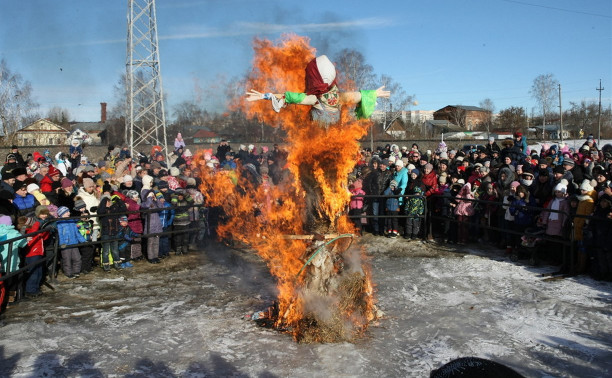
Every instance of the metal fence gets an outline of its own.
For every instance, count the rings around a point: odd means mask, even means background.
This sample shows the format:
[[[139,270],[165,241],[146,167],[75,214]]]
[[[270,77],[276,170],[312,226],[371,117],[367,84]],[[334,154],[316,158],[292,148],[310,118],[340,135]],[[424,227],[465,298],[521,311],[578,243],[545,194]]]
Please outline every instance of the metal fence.
[[[176,206],[152,209],[143,209],[136,211],[115,212],[101,215],[97,214],[65,218],[51,219],[43,224],[40,230],[0,242],[0,250],[6,249],[8,255],[6,264],[2,264],[2,270],[0,274],[0,284],[10,281],[12,287],[16,288],[17,295],[16,299],[22,298],[24,285],[29,271],[43,264],[47,268],[47,280],[44,280],[45,284],[53,289],[52,284],[56,282],[58,257],[63,249],[87,246],[99,247],[103,242],[123,241],[123,238],[116,238],[100,240],[96,240],[65,246],[60,245],[55,223],[59,221],[76,221],[96,218],[101,219],[133,214],[140,214],[143,222],[147,224],[152,213],[167,211],[185,210],[190,211],[202,209],[202,223],[195,227],[190,227],[178,230],[171,230],[155,233],[144,233],[138,236],[144,239],[157,236],[167,236],[179,233],[202,232],[206,240],[211,234],[209,223],[209,209],[203,205],[191,205],[189,206]],[[27,246],[20,245],[43,233],[49,233],[50,242],[46,243],[44,258],[29,264],[22,263],[15,271],[10,268],[14,265],[14,259],[18,258],[23,262],[27,251]]]
[[[590,222],[612,222],[610,218],[600,218],[590,215],[573,215],[567,212],[534,206],[512,206],[523,211],[529,211],[536,220],[542,212],[557,213],[565,217],[567,224],[566,228],[568,232],[561,237],[547,235],[543,232],[537,235],[538,240],[546,242],[550,246],[556,246],[561,249],[564,264],[568,265],[571,272],[575,271],[575,254],[576,244],[574,229],[574,219],[583,218]],[[481,206],[493,205],[499,207],[495,217],[502,218],[506,210],[512,204],[505,204],[501,201],[487,201],[479,199],[469,199],[458,197],[451,197],[435,194],[425,198],[425,212],[420,218],[424,219],[424,227],[421,231],[423,238],[432,240],[434,235],[434,221],[458,224],[462,222],[453,215],[452,209],[449,215],[440,215],[440,208],[436,204],[445,200],[459,201],[468,201]],[[479,230],[486,230],[496,232],[502,235],[512,235],[516,237],[521,237],[528,234],[527,230],[518,231],[504,227],[489,216],[484,223],[479,222],[474,226]],[[381,214],[377,215],[371,213],[371,208],[366,208],[366,215],[348,215],[352,219],[367,218],[371,226],[371,220],[375,221],[392,217],[403,218],[413,217],[402,212],[396,215],[389,215],[384,213],[384,207],[381,207]],[[370,204],[375,201],[382,203],[388,198],[397,198],[401,197],[408,199],[414,195],[387,196],[383,195],[354,195],[351,199],[363,198],[365,202]],[[510,259],[515,261],[519,258],[514,252]],[[441,236],[450,236],[446,234]]]

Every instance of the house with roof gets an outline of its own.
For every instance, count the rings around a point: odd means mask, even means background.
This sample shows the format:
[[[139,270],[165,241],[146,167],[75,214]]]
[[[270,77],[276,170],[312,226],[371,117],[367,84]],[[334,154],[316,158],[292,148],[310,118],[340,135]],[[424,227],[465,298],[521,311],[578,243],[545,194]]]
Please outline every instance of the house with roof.
[[[16,145],[23,146],[39,146],[60,145],[65,143],[70,132],[63,127],[47,119],[43,119],[41,118],[24,127],[16,132],[14,140]]]
[[[549,125],[539,125],[534,127],[535,130],[534,137],[542,137],[542,133],[544,133],[544,138],[554,140],[561,139],[561,129],[559,124],[551,124]],[[566,139],[570,138],[570,130],[571,126],[564,125],[563,132],[563,138]]]
[[[423,138],[436,138],[443,134],[446,136],[448,134],[463,133],[464,129],[461,127],[456,125],[448,120],[428,120],[422,125],[422,129],[421,134]]]
[[[76,122],[70,124],[71,134],[67,141],[67,144],[71,144],[72,140],[76,140],[82,143],[92,145],[99,145],[106,144],[107,114],[107,104],[103,102],[100,108],[100,121],[96,122]]]
[[[449,105],[434,112],[433,119],[437,121],[446,120],[466,130],[473,130],[478,126],[484,123],[491,118],[491,112],[485,109],[473,106],[455,105]]]
[[[70,124],[71,133],[66,144],[70,144],[73,139],[75,139],[84,144],[93,145],[102,145],[106,143],[106,124],[99,122],[78,122]]]
[[[209,143],[211,144],[215,144],[220,142],[222,138],[219,134],[205,127],[198,127],[198,131],[192,136],[194,144],[205,144]]]

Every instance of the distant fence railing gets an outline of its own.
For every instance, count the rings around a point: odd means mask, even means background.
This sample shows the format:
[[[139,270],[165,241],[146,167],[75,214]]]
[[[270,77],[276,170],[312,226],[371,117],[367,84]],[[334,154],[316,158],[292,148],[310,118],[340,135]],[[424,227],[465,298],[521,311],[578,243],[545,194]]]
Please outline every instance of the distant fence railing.
[[[51,219],[43,224],[40,230],[0,242],[0,250],[6,249],[8,255],[5,264],[1,264],[0,283],[9,282],[16,288],[17,295],[16,299],[22,298],[24,285],[29,271],[43,264],[49,268],[47,272],[48,280],[52,283],[56,282],[57,272],[57,263],[61,249],[88,246],[100,246],[103,240],[98,240],[64,246],[60,245],[55,223],[59,221],[82,220],[86,218],[98,218],[98,220],[111,217],[118,217],[123,215],[140,214],[146,226],[151,214],[168,211],[202,209],[203,222],[196,227],[153,233],[144,233],[138,236],[144,239],[157,236],[165,236],[180,233],[188,233],[196,231],[204,232],[206,238],[210,236],[208,208],[203,205],[192,205],[188,206],[176,206],[135,211],[116,212],[105,214],[95,214],[65,218]],[[14,248],[42,233],[49,233],[49,241],[46,245],[44,258],[29,264],[24,264],[27,247]],[[22,262],[17,269],[12,269],[14,262],[18,257]],[[122,241],[122,238],[104,239],[104,242]]]

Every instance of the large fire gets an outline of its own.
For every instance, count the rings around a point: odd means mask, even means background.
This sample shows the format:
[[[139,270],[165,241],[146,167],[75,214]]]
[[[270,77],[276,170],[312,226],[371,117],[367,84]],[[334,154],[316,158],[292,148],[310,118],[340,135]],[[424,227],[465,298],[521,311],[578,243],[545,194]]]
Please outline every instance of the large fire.
[[[203,181],[202,189],[207,193],[207,206],[219,206],[225,211],[226,221],[218,227],[219,237],[231,237],[249,245],[264,259],[277,282],[279,293],[274,321],[277,328],[289,331],[299,341],[332,341],[351,340],[365,330],[369,322],[375,317],[370,273],[365,264],[362,251],[350,247],[352,239],[343,237],[354,232],[352,224],[345,215],[350,196],[346,184],[348,174],[353,170],[359,150],[358,140],[368,132],[369,121],[355,121],[348,106],[343,107],[340,122],[324,127],[309,120],[308,106],[290,105],[276,114],[267,100],[248,104],[244,99],[234,99],[236,105],[250,117],[287,130],[287,166],[292,176],[277,186],[258,185],[246,169],[240,167],[235,171],[223,171],[212,174],[206,166],[206,152],[200,151],[195,158],[200,164]],[[254,45],[255,54],[252,71],[246,81],[246,90],[253,88],[268,92],[303,91],[305,80],[304,68],[315,56],[315,49],[310,46],[307,37],[287,36],[276,44],[266,40],[255,40]],[[303,235],[318,235],[311,238]]]

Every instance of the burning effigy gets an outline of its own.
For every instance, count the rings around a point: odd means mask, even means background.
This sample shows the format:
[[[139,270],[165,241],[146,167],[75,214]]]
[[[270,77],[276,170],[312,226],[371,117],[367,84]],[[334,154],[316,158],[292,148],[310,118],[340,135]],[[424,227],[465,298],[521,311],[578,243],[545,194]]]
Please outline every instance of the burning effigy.
[[[253,317],[260,323],[291,333],[299,342],[327,342],[350,341],[363,334],[370,323],[380,315],[374,304],[373,285],[364,252],[353,244],[354,225],[345,214],[351,196],[347,186],[347,176],[353,171],[359,151],[358,140],[367,133],[371,123],[367,119],[376,106],[376,97],[389,97],[383,87],[367,91],[339,91],[334,64],[324,55],[317,57],[307,37],[286,36],[276,43],[266,40],[255,40],[253,67],[245,82],[246,88],[251,88],[243,98],[235,99],[237,105],[247,116],[286,130],[288,155],[283,163],[290,173],[277,185],[268,185],[250,163],[233,169],[213,173],[207,166],[205,152],[198,153],[196,157],[201,166],[202,188],[207,195],[207,205],[223,209],[224,221],[217,230],[219,237],[230,237],[248,245],[264,260],[277,281],[278,293],[277,301],[266,310],[256,312]]]

